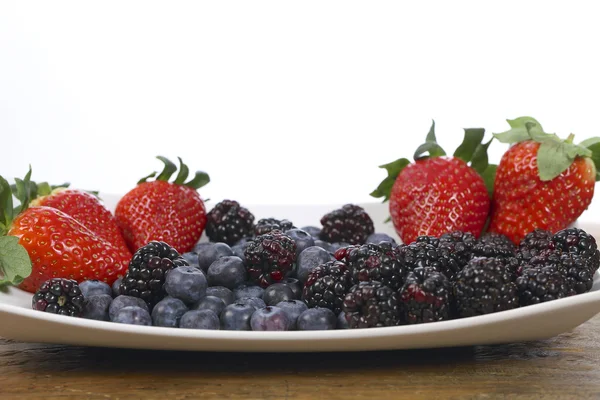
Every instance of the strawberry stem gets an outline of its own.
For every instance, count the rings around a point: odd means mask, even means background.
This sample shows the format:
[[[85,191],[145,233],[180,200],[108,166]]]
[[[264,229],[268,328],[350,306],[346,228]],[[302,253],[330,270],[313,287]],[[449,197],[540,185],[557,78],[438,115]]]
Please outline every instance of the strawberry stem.
[[[569,135],[565,141],[565,143],[569,143],[569,144],[573,143],[575,135],[573,133],[569,134]]]
[[[184,163],[180,157],[178,157],[179,163],[179,171],[172,183],[175,184],[187,186],[194,189],[198,189],[211,181],[207,173],[198,170],[190,181],[185,182],[189,175],[189,167]],[[160,156],[155,157],[163,162],[165,166],[162,172],[157,176],[156,171],[143,178],[138,181],[138,184],[148,182],[149,179],[156,177],[155,180],[168,182],[171,177],[177,170],[177,166],[167,158]]]

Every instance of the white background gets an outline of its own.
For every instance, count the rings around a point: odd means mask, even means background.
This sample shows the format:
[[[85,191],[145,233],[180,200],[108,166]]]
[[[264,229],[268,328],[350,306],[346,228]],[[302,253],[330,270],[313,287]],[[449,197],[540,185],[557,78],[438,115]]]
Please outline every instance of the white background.
[[[160,2],[144,1],[0,1],[0,173],[7,178],[23,175],[32,163],[35,181],[70,182],[76,187],[121,193],[132,187],[139,178],[161,166],[154,156],[181,157],[193,168],[209,171],[212,181],[200,194],[213,199],[235,198],[244,203],[342,203],[374,200],[368,195],[385,175],[377,165],[410,155],[424,139],[432,119],[436,120],[438,139],[450,154],[462,139],[462,127],[486,127],[487,135],[507,129],[505,119],[529,114],[539,120],[547,131],[564,136],[573,131],[579,141],[599,134],[600,90],[599,25],[594,2],[452,1],[393,2],[277,1]],[[583,217],[600,219],[598,200]],[[506,146],[495,143],[491,159],[497,162]]]

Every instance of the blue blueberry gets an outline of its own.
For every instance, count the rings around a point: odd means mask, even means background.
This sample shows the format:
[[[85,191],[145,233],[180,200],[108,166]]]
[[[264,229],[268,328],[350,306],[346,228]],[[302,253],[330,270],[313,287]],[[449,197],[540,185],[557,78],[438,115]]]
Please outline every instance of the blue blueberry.
[[[120,294],[120,285],[123,279],[124,278],[120,277],[114,281],[112,285],[112,296],[115,298],[119,296]]]
[[[302,294],[302,285],[299,281],[298,279],[292,278],[286,278],[282,280],[279,282],[287,286],[292,290],[294,297],[294,299],[300,299]]]
[[[180,300],[172,297],[166,297],[155,305],[151,314],[154,325],[164,327],[178,327],[181,318],[188,310],[187,306]]]
[[[244,283],[246,279],[247,272],[242,260],[238,257],[234,256],[224,256],[213,262],[208,269],[207,275],[210,286],[224,286],[230,289],[233,289]]]
[[[105,294],[99,294],[90,296],[84,298],[83,313],[83,318],[105,321],[109,321],[109,309],[110,305],[113,300],[112,296]]]
[[[335,252],[334,248],[332,244],[321,240],[315,240],[315,246],[319,247],[333,254]]]
[[[181,317],[179,327],[186,329],[199,329],[220,330],[220,322],[219,318],[216,313],[211,310],[205,309],[203,310],[194,310],[188,311]]]
[[[192,251],[194,253],[198,254],[204,250],[204,249],[213,245],[215,243],[209,242],[198,242],[194,247]]]
[[[251,239],[243,239],[231,248],[235,256],[239,257],[244,263],[246,262],[245,255],[245,249],[247,248],[251,241]]]
[[[241,239],[233,245],[236,246],[242,246],[246,245],[250,242],[254,240],[253,239],[252,237],[246,237]]]
[[[79,286],[84,297],[88,297],[90,296],[104,294],[112,296],[112,290],[111,286],[104,282],[96,280],[88,280],[80,283]]]
[[[334,259],[330,253],[323,249],[319,247],[314,246],[306,249],[302,251],[298,257],[297,276],[300,282],[305,283],[307,279],[310,272],[316,267]]]
[[[262,298],[267,306],[273,306],[282,301],[294,299],[294,294],[292,290],[287,285],[280,283],[275,283],[266,288]]]
[[[225,302],[221,298],[213,296],[206,296],[196,304],[193,308],[195,310],[209,310],[213,311],[216,315],[220,315],[222,311],[226,306]]]
[[[306,248],[314,246],[314,238],[308,233],[300,229],[295,228],[287,231],[284,233],[288,236],[296,243],[296,258]]]
[[[310,308],[302,313],[297,320],[297,330],[332,330],[336,328],[337,319],[334,313],[330,310],[326,308]]]
[[[227,244],[218,242],[213,244],[212,242],[203,246],[197,251],[198,257],[198,263],[200,268],[206,273],[211,264],[219,258],[229,256],[233,256],[233,252]]]
[[[150,315],[146,309],[140,307],[134,306],[128,306],[120,309],[118,313],[114,316],[113,322],[127,324],[148,326],[152,326],[152,320]]]
[[[197,268],[201,268],[199,267],[198,258],[198,254],[194,252],[188,252],[181,255],[187,261],[190,266],[193,266]]]
[[[247,297],[253,297],[262,298],[264,291],[262,287],[252,284],[243,284],[234,289],[233,294],[235,299],[239,299]]]
[[[206,291],[206,296],[212,296],[220,298],[226,305],[233,303],[235,299],[233,292],[229,289],[225,287],[221,286],[214,286],[212,287],[208,287]]]
[[[220,317],[221,329],[226,330],[251,330],[250,321],[252,315],[255,311],[255,309],[252,305],[238,303],[234,303],[227,306],[222,312]]]
[[[350,246],[350,244],[349,243],[341,242],[331,243],[334,254],[338,249],[343,248]]]
[[[296,324],[299,316],[301,314],[309,308],[303,301],[299,300],[287,300],[279,303],[275,306],[283,310],[288,316],[290,323],[289,330],[295,330],[297,326]]]
[[[313,226],[305,226],[300,229],[306,232],[310,235],[316,240],[319,239],[321,231],[321,228],[320,228]]]
[[[396,240],[390,236],[384,233],[374,233],[370,235],[366,238],[366,243],[377,244],[381,243],[382,242],[388,242],[394,244],[396,244]]]
[[[164,288],[167,293],[171,296],[179,299],[188,304],[196,303],[203,297],[206,295],[207,284],[207,280],[203,272],[199,269],[192,266],[181,266],[170,270],[166,277]]]
[[[236,299],[235,303],[244,304],[250,305],[256,309],[260,309],[266,307],[266,303],[261,298],[251,297],[244,297],[246,298]]]
[[[112,322],[116,315],[121,308],[129,306],[136,306],[144,309],[149,312],[148,307],[145,301],[139,298],[134,297],[125,295],[118,295],[111,303],[109,309],[109,318]]]
[[[341,311],[337,318],[336,329],[350,329],[349,323],[348,322],[345,317],[345,312],[343,311]]]
[[[269,306],[268,307],[261,309],[255,311],[251,318],[250,324],[253,331],[283,331],[288,330],[291,324],[288,315],[281,309],[277,307]]]

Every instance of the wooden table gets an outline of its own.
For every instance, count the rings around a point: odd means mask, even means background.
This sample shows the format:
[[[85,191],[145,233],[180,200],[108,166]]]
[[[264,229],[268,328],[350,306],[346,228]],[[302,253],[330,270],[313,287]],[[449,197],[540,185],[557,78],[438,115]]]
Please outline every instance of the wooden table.
[[[245,399],[396,399],[400,398],[421,399],[455,398],[600,399],[600,315],[573,331],[546,341],[505,345],[433,350],[324,354],[245,354],[165,352],[71,347],[59,345],[25,344],[0,339],[0,399],[49,398],[72,399],[190,399],[194,398]]]

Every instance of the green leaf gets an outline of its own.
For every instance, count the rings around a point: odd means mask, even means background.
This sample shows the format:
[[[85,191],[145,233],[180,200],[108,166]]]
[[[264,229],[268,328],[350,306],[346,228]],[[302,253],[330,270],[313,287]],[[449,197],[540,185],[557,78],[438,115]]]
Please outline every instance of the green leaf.
[[[188,182],[183,185],[190,187],[194,189],[198,189],[204,186],[210,182],[210,178],[208,174],[202,171],[197,171],[194,178]]]
[[[538,132],[543,133],[543,129],[540,123],[533,118],[524,116],[511,120],[506,120],[511,128],[511,129],[504,132],[492,134],[499,142],[511,144],[531,139],[531,136],[527,129],[526,124],[531,122],[535,128],[533,128],[534,134]]]
[[[594,145],[598,143],[600,143],[600,137],[595,137],[584,140],[578,145],[586,148],[589,148]]]
[[[597,172],[596,173],[596,181],[600,181],[600,142],[596,143],[588,146],[588,149],[592,151],[592,156],[590,157],[594,163]]]
[[[4,236],[0,238],[0,285],[9,284],[18,285],[32,273],[32,265],[28,254],[25,248],[18,243],[19,239],[13,236]]]
[[[49,184],[50,183],[44,182],[40,182],[42,183],[37,184],[37,194],[40,196],[45,196],[49,195],[52,191],[53,190]]]
[[[489,194],[490,194],[490,198],[493,195],[494,185],[497,167],[497,165],[491,164],[489,164],[486,169],[485,169],[481,175],[483,179]]]
[[[157,156],[156,158],[163,162],[165,166],[163,170],[156,178],[156,180],[164,181],[168,181],[177,169],[176,165],[172,162],[166,158],[161,156]]]
[[[416,160],[426,157],[422,155],[429,152],[429,157],[435,157],[447,155],[441,146],[437,143],[435,133],[435,121],[432,121],[432,124],[426,138],[426,142],[418,147],[414,154],[413,158]]]
[[[548,141],[541,144],[537,153],[537,163],[539,172],[539,176],[542,181],[548,181],[553,179],[569,168],[573,161],[573,159],[569,157],[562,144],[552,141]]]
[[[152,172],[152,173],[140,179],[137,183],[138,184],[144,183],[148,181],[147,180],[156,176],[157,172]]]
[[[10,225],[12,221],[14,216],[13,201],[13,196],[11,188],[7,181],[0,175],[0,221],[6,228]]]
[[[482,176],[489,164],[489,161],[487,151],[489,147],[493,140],[493,138],[484,144],[479,144],[475,150],[471,162],[471,167],[477,171]]]
[[[390,196],[392,187],[397,177],[404,168],[410,164],[410,160],[403,158],[390,163],[379,166],[379,167],[387,170],[388,175],[370,195],[375,198],[379,198],[384,197],[383,202],[388,201]]]
[[[1,222],[0,223],[0,237],[5,236],[8,232],[8,227]]]
[[[460,158],[467,163],[471,161],[478,146],[480,146],[483,139],[485,133],[485,129],[481,128],[470,128],[465,130],[464,139],[460,146],[458,147],[454,153],[454,157]]]
[[[432,124],[428,133],[426,137],[426,141],[435,142],[437,142],[435,132],[435,122],[436,121],[432,120]]]
[[[178,158],[180,166],[179,171],[179,172],[174,182],[176,184],[183,184],[187,178],[189,174],[189,168],[183,163],[181,158],[179,156]]]

